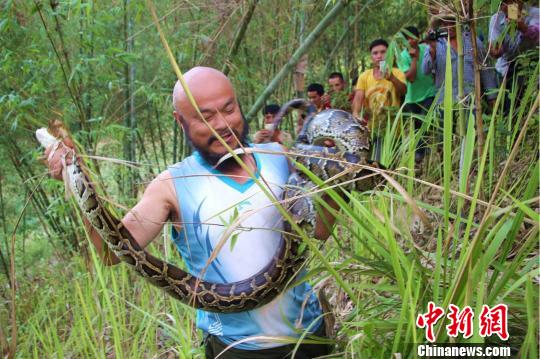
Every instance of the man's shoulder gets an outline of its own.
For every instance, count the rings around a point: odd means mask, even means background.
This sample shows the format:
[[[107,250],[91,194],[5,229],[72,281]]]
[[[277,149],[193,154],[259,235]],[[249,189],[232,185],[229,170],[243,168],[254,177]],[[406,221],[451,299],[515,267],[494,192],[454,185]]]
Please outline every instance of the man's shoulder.
[[[158,186],[160,187],[165,186],[169,186],[172,184],[173,176],[169,169],[166,169],[163,171],[154,178],[151,182],[154,186]]]
[[[174,206],[175,200],[175,193],[173,181],[174,178],[170,171],[166,169],[155,177],[148,185],[145,191],[144,198],[149,199],[160,201],[164,201]]]
[[[363,71],[359,76],[359,80],[360,78],[364,79],[369,77],[372,76],[373,70],[374,69],[370,69]]]

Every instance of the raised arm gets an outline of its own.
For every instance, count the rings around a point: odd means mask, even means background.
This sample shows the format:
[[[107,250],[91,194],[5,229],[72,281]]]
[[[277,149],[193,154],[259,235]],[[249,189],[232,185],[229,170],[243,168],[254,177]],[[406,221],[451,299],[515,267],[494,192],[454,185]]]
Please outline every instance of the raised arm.
[[[398,97],[402,97],[404,96],[406,92],[405,76],[400,70],[394,71],[394,69],[387,75],[387,79],[392,82],[396,90]]]
[[[422,60],[421,58],[422,64],[422,70],[424,74],[428,75],[432,74],[434,67],[436,56],[436,46],[437,46],[435,41],[430,41],[429,44],[429,51],[425,51]]]
[[[129,211],[121,221],[130,232],[139,245],[144,248],[157,236],[163,227],[164,223],[170,218],[177,221],[179,212],[174,187],[169,172],[165,171],[153,180],[148,186],[141,199],[133,209]],[[116,264],[120,261],[108,248],[101,237],[88,221],[84,220],[84,224],[91,240],[103,262],[108,265]],[[67,146],[61,145],[59,149],[48,159],[47,163],[51,175],[55,178],[61,180],[62,164],[62,157],[68,155],[70,150]],[[50,149],[45,151],[45,155],[49,157]]]

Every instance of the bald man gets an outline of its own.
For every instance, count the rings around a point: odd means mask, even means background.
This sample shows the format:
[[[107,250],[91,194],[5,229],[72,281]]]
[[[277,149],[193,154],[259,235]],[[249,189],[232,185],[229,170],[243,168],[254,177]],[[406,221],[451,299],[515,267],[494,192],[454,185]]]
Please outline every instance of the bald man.
[[[212,68],[196,67],[185,73],[185,80],[205,121],[191,104],[179,82],[175,85],[173,94],[174,118],[181,125],[194,149],[193,155],[170,167],[155,178],[148,186],[141,199],[122,221],[143,249],[158,235],[169,219],[173,224],[172,238],[192,274],[199,275],[217,246],[228,224],[238,217],[244,216],[235,244],[223,246],[216,258],[206,270],[204,279],[211,282],[227,283],[242,280],[255,274],[269,262],[277,250],[283,228],[283,221],[278,209],[271,204],[280,198],[290,172],[290,165],[284,155],[255,153],[239,155],[250,170],[266,184],[275,197],[268,198],[245,170],[232,158],[215,167],[218,161],[228,151],[208,126],[212,127],[226,144],[234,149],[242,145],[277,152],[284,151],[280,144],[274,143],[252,145],[246,142],[248,128],[230,81],[224,74]],[[214,358],[233,342],[248,339],[223,353],[219,358],[283,358],[288,356],[295,346],[260,337],[283,337],[298,338],[306,328],[320,336],[324,336],[320,305],[309,284],[304,282],[284,292],[271,302],[257,309],[238,313],[214,313],[197,310],[197,326],[204,332],[206,358]],[[310,358],[330,353],[328,345],[300,344],[296,358]],[[106,247],[97,232],[88,227],[93,242],[104,260],[111,265],[119,261]],[[327,238],[335,219],[326,212],[324,220],[318,220],[315,236],[321,239]],[[60,159],[68,151],[62,150],[54,154],[49,162],[50,173],[57,179],[61,179],[62,163]]]

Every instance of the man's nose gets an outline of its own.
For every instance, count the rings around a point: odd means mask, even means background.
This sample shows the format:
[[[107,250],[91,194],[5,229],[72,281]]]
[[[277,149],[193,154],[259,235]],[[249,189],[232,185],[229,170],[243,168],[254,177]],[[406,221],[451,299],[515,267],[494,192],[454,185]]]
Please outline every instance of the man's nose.
[[[217,131],[229,128],[230,126],[230,122],[228,118],[228,114],[224,112],[218,110],[215,117],[214,115],[214,119],[211,124],[213,128]]]

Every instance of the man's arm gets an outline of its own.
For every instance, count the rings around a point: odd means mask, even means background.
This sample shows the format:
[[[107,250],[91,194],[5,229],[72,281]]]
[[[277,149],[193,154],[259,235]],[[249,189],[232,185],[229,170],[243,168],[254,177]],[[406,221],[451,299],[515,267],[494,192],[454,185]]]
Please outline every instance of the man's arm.
[[[415,81],[417,72],[418,65],[419,47],[415,48],[405,49],[400,53],[398,60],[398,66],[399,70],[405,74],[406,81],[412,83]]]
[[[135,207],[127,213],[122,222],[127,229],[142,248],[146,247],[160,232],[164,224],[171,216],[176,217],[179,212],[171,177],[167,170],[157,177],[149,184],[142,197]],[[106,265],[116,264],[120,261],[108,247],[96,230],[95,230],[85,218],[83,221],[88,234],[100,257]],[[61,180],[62,162],[62,157],[68,153],[67,147],[61,146],[47,162],[52,177]],[[45,153],[46,157],[50,151],[48,149]]]
[[[357,89],[355,93],[355,94],[352,105],[352,113],[355,118],[359,118],[359,114],[360,114],[364,106],[365,95],[365,91],[363,90]]]
[[[425,51],[422,60],[422,70],[424,74],[428,75],[432,74],[434,67],[436,59],[436,42],[434,41],[430,41],[429,44],[429,51]]]
[[[391,71],[387,79],[392,82],[396,90],[398,97],[402,97],[405,95],[406,91],[406,87],[405,83],[401,81],[398,77],[395,76],[394,71]]]
[[[326,240],[330,235],[333,229],[336,219],[334,215],[330,210],[325,207],[321,207],[316,217],[316,223],[314,231],[314,235],[316,239],[321,240]],[[339,206],[330,196],[325,194],[321,199],[326,203],[333,209],[337,211],[339,210]]]
[[[123,225],[128,230],[139,245],[144,249],[159,234],[165,223],[171,216],[176,217],[177,210],[176,205],[171,202],[175,197],[171,176],[167,170],[153,180],[148,186],[139,202],[126,214],[122,220]],[[102,238],[85,218],[84,223],[92,242],[101,258],[106,265],[113,265],[120,262],[119,258],[110,250]]]

